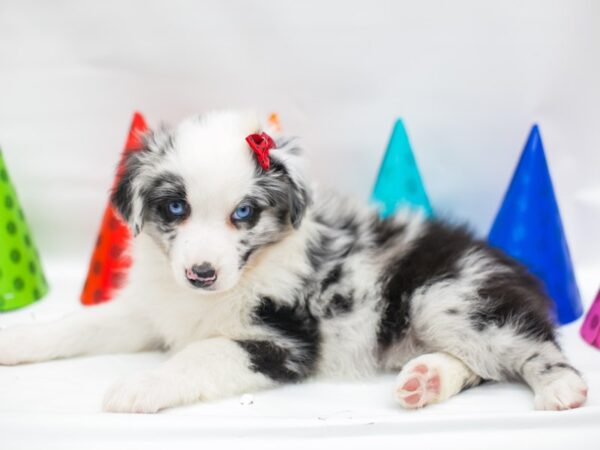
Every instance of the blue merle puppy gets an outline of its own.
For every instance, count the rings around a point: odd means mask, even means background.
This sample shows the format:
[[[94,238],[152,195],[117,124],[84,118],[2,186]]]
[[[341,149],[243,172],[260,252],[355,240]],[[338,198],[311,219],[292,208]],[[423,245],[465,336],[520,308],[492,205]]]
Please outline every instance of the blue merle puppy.
[[[214,113],[187,120],[176,128],[159,130],[145,135],[145,147],[127,157],[126,169],[112,196],[114,206],[135,234],[132,251],[134,262],[126,285],[113,301],[46,324],[15,327],[0,331],[0,364],[8,365],[84,355],[166,349],[173,355],[158,368],[119,381],[105,394],[104,410],[119,412],[154,412],[171,407],[259,390],[316,377],[367,377],[382,371],[399,371],[393,394],[404,408],[418,408],[444,400],[485,380],[521,380],[532,388],[537,409],[556,410],[580,407],[587,397],[586,383],[560,350],[549,314],[549,302],[537,280],[511,259],[472,236],[466,229],[405,212],[382,221],[374,210],[330,194],[311,192],[301,174],[299,149],[293,141],[280,138],[270,154],[270,165],[259,164],[245,137],[263,131],[255,115],[233,113]]]

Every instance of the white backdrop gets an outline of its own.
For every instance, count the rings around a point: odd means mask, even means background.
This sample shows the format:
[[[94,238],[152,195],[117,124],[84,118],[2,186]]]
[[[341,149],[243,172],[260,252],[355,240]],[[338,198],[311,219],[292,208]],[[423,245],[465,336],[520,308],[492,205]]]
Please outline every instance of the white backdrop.
[[[44,1],[0,0],[0,142],[44,258],[69,258],[86,265],[133,109],[142,111],[152,125],[162,121],[173,123],[190,114],[215,108],[246,107],[279,112],[286,131],[303,137],[315,178],[344,191],[367,199],[395,117],[404,117],[434,208],[453,217],[471,221],[480,233],[487,233],[532,122],[539,122],[573,255],[580,268],[599,280],[600,242],[598,235],[600,220],[600,1],[533,1],[282,1]]]

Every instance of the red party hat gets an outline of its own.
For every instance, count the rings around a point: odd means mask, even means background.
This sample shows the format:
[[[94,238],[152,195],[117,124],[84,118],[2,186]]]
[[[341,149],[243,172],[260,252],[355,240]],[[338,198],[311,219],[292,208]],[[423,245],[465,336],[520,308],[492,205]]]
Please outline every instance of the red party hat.
[[[115,213],[109,201],[104,213],[100,229],[89,267],[88,272],[81,296],[81,302],[85,305],[92,305],[111,300],[115,290],[120,288],[125,280],[128,269],[132,261],[127,251],[131,236],[128,228]],[[140,113],[135,111],[127,140],[115,178],[113,187],[116,185],[124,169],[125,156],[129,153],[142,148],[141,134],[147,130],[146,122]]]

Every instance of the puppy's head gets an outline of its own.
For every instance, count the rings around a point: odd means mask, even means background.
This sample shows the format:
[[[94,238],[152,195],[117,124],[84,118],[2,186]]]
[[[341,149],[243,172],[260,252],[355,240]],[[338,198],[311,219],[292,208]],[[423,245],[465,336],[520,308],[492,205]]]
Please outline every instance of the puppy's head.
[[[255,115],[228,113],[214,113],[187,120],[173,130],[165,129],[148,133],[145,137],[145,145],[140,151],[130,153],[125,163],[125,168],[112,195],[113,205],[130,227],[134,235],[143,232],[150,235],[168,259],[177,282],[199,292],[217,292],[232,288],[238,281],[249,260],[266,247],[279,241],[292,230],[299,227],[309,200],[309,194],[298,168],[298,149],[288,141],[279,138],[276,149],[270,151],[270,166],[267,171],[261,167],[245,139],[250,134],[262,131]]]

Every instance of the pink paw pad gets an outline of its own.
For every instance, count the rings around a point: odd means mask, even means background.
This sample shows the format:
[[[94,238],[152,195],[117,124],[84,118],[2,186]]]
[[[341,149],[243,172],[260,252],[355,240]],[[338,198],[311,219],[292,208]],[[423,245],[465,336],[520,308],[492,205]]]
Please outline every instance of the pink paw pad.
[[[437,400],[440,392],[440,378],[436,370],[423,364],[419,364],[411,368],[409,367],[402,371],[400,375],[399,386],[396,391],[396,398],[405,408],[417,408],[422,407]]]

